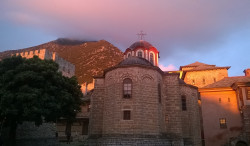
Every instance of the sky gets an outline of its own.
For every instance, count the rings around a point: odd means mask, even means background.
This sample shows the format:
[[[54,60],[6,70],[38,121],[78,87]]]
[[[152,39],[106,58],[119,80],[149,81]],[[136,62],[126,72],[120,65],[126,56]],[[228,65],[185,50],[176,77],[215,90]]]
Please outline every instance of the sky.
[[[178,70],[180,66],[186,65],[197,61],[208,64],[213,64],[219,66],[232,66],[229,70],[229,76],[240,76],[244,75],[243,70],[250,67],[250,0],[0,0],[0,51],[13,50],[34,46],[54,40],[58,38],[67,38],[83,40],[100,40],[105,39],[123,51],[139,39],[136,34],[143,30],[147,35],[143,38],[150,43],[160,51],[160,67],[164,70]]]

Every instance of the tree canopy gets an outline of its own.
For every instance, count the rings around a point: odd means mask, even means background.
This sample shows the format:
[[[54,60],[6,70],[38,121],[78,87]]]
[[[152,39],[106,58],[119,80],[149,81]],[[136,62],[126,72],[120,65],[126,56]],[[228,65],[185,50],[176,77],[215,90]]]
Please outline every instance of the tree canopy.
[[[61,72],[58,72],[59,67],[58,64],[51,60],[41,60],[36,56],[30,59],[26,59],[19,56],[13,56],[13,57],[5,59],[0,62],[0,122],[10,127],[24,121],[34,121],[36,125],[40,125],[43,121],[48,122],[55,121],[61,117],[66,118],[70,120],[75,118],[76,114],[80,109],[82,93],[75,77],[70,78],[63,76]]]

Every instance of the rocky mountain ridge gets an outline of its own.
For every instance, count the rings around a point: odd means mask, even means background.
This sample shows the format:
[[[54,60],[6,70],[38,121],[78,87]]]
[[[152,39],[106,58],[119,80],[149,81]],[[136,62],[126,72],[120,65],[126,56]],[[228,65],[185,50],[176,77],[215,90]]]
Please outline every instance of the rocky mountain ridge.
[[[13,54],[20,52],[30,51],[40,49],[47,49],[52,52],[57,52],[59,56],[70,62],[75,65],[76,71],[75,73],[78,79],[79,84],[82,84],[86,82],[88,83],[92,82],[93,76],[99,76],[103,74],[103,70],[107,68],[111,67],[119,63],[123,58],[123,52],[116,47],[110,43],[104,40],[96,41],[82,41],[66,39],[61,38],[53,41],[36,46],[23,49],[14,50],[10,50],[2,52],[0,52],[0,59],[4,58],[9,57]]]

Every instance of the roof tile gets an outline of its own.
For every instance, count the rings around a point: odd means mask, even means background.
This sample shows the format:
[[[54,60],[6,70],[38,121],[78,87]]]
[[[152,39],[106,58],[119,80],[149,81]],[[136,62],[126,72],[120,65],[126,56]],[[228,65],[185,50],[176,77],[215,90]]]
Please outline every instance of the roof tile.
[[[214,88],[227,87],[231,87],[233,83],[238,82],[250,82],[250,77],[246,76],[239,76],[235,77],[226,77],[223,79],[219,81],[212,84],[208,85],[202,88]]]

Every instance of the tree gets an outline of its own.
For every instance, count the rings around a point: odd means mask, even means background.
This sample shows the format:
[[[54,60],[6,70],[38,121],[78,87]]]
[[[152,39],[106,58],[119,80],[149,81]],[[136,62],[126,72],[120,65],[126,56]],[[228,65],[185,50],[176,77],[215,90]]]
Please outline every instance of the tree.
[[[54,122],[59,118],[63,117],[69,120],[73,120],[80,109],[82,93],[75,77],[70,78],[62,76],[61,72],[57,72],[59,67],[54,61],[50,60],[41,60],[36,56],[30,59],[21,58],[20,56],[13,56],[13,57],[5,59],[0,62],[0,120],[2,125],[10,127],[10,132],[9,137],[11,141],[14,141],[16,136],[16,129],[18,124],[24,121],[33,121],[36,125],[40,125],[44,122]]]

